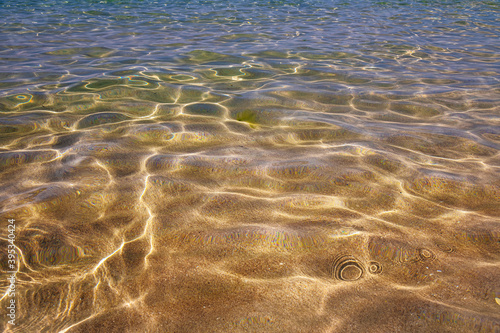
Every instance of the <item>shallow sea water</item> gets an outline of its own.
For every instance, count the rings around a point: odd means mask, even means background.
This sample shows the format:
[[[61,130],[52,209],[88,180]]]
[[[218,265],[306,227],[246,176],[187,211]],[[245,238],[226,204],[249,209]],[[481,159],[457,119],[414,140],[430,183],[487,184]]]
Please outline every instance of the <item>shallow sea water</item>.
[[[500,332],[500,173],[500,4],[495,1],[149,1],[22,1],[0,1],[0,328],[10,332]],[[10,298],[8,254],[10,218],[15,220],[15,296]],[[10,324],[6,309],[11,299],[16,299],[15,325]]]

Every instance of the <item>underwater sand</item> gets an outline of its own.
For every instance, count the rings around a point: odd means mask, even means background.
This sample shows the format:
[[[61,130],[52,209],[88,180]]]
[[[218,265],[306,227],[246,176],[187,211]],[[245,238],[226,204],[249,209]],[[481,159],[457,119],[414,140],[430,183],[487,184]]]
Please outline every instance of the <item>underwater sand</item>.
[[[498,3],[485,1],[413,1],[399,2],[281,1],[231,2],[227,1],[157,2],[147,1],[1,2],[0,27],[0,329],[5,332],[410,332],[500,332],[500,27]],[[9,224],[15,224],[16,265],[13,273],[8,264]],[[7,306],[15,299],[15,325],[9,322]],[[15,276],[15,296],[11,297],[8,277]]]

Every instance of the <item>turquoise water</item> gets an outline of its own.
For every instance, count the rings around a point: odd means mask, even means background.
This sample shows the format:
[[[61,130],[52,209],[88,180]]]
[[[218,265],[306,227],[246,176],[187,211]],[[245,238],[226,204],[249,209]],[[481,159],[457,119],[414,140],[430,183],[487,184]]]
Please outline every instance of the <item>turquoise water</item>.
[[[2,331],[11,332],[500,332],[500,277],[500,125],[500,4],[494,1],[78,1],[0,1],[0,282]],[[9,251],[15,248],[15,265],[10,267]],[[14,299],[15,315],[7,307]]]

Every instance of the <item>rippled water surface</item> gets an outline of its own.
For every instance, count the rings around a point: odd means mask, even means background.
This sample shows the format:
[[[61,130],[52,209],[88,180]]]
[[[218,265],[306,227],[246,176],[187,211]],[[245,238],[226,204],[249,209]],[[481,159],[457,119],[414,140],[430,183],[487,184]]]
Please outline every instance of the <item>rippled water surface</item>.
[[[0,254],[1,330],[11,332],[500,332],[500,14],[498,1],[138,1],[23,1],[0,1]],[[16,268],[14,274],[8,264],[9,219],[15,219]],[[15,326],[5,311],[13,298],[16,303]]]

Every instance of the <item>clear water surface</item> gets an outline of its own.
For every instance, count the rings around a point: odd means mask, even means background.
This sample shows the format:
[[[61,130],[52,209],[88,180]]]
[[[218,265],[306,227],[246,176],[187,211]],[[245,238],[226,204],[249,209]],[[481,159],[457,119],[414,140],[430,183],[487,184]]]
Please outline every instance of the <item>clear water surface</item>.
[[[12,332],[500,332],[500,156],[500,4],[494,1],[29,1],[0,1],[0,279],[2,331]],[[14,274],[8,264],[9,219],[15,219],[16,266]],[[10,324],[6,307],[13,298],[16,302],[15,325]],[[15,276],[15,297],[11,293],[11,276]]]

